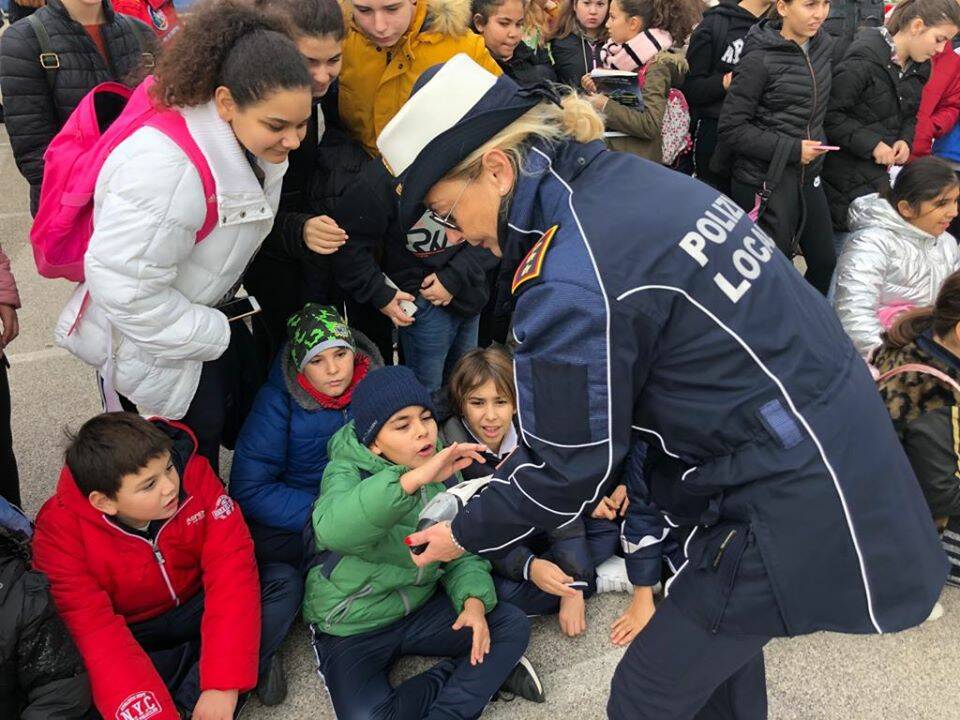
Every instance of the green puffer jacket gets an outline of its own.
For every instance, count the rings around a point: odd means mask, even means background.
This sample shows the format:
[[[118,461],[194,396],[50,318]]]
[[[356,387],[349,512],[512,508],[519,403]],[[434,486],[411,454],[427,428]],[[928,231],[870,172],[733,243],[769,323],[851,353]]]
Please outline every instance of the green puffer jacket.
[[[324,633],[339,636],[351,636],[385,627],[422,607],[433,596],[438,580],[442,583],[457,612],[462,611],[464,601],[472,596],[480,599],[489,613],[497,602],[488,562],[478,557],[466,555],[453,562],[418,568],[412,561],[403,538],[415,531],[419,513],[426,503],[445,488],[440,484],[430,484],[413,495],[406,495],[398,480],[409,468],[392,464],[359,444],[351,421],[331,438],[328,449],[330,459],[323,476],[319,496],[314,506],[312,520],[318,550],[335,552],[334,558],[308,572],[303,610],[304,618]]]

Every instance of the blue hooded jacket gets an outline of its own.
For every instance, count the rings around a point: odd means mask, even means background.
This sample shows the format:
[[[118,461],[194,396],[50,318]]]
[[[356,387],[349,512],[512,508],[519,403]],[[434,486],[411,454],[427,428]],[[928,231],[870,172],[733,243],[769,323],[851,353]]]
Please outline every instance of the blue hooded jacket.
[[[290,358],[289,347],[285,344],[273,365],[267,382],[260,390],[240,433],[235,449],[229,487],[230,495],[238,501],[246,518],[260,524],[300,534],[307,521],[328,461],[327,444],[331,437],[350,420],[349,407],[339,410],[325,409],[296,382],[297,373]],[[370,357],[372,370],[384,364],[375,345],[360,332],[352,330],[358,351]]]
[[[897,631],[923,622],[941,593],[948,566],[922,495],[871,377],[830,307],[735,203],[702,183],[639,158],[605,150],[601,142],[530,147],[514,191],[506,236],[501,238],[505,267],[517,267],[513,280],[515,364],[522,443],[496,471],[496,481],[453,520],[453,536],[470,551],[501,556],[536,530],[571,524],[617,480],[636,431],[649,444],[642,475],[651,504],[662,511],[667,524],[693,528],[684,544],[684,562],[666,588],[670,597],[699,625],[717,632],[778,636],[826,630],[865,633]]]

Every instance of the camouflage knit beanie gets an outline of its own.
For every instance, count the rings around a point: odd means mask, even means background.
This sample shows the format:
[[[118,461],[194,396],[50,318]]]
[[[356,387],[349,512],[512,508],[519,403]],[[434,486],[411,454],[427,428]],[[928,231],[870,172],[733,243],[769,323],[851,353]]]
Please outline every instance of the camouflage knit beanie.
[[[308,303],[302,309],[291,316],[287,321],[290,352],[290,357],[299,372],[317,355],[327,349],[334,347],[343,347],[356,351],[355,341],[349,328],[339,313],[333,306]]]

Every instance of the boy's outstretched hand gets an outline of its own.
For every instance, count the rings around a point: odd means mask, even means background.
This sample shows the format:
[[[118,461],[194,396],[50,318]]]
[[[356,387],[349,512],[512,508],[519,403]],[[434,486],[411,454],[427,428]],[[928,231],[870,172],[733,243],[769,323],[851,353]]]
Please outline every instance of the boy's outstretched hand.
[[[619,646],[628,646],[643,629],[654,615],[655,611],[652,587],[636,587],[631,605],[625,611],[612,625],[611,638],[612,643]]]
[[[191,715],[192,720],[232,720],[238,700],[238,690],[215,690],[211,689],[202,692]]]
[[[441,451],[421,466],[402,475],[400,479],[401,486],[407,494],[413,494],[425,485],[443,482],[461,470],[475,462],[486,463],[481,453],[486,450],[486,445],[471,443],[454,443]]]
[[[464,603],[463,610],[452,627],[453,631],[458,631],[465,627],[471,628],[473,635],[470,662],[474,666],[483,662],[484,656],[490,652],[491,645],[490,634],[485,615],[485,607],[482,601],[477,598],[468,598]]]

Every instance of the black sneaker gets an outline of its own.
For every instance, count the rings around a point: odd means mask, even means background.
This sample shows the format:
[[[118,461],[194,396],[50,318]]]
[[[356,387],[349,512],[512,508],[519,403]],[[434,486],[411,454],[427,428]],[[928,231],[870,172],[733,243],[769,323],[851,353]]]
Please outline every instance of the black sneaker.
[[[288,691],[287,682],[280,654],[276,653],[271,659],[268,668],[259,679],[256,691],[258,697],[262,705],[269,707],[278,705],[284,701]]]
[[[518,696],[536,703],[545,703],[545,696],[542,684],[530,661],[523,655],[519,662],[505,681],[493,699],[497,700],[510,701]]]

